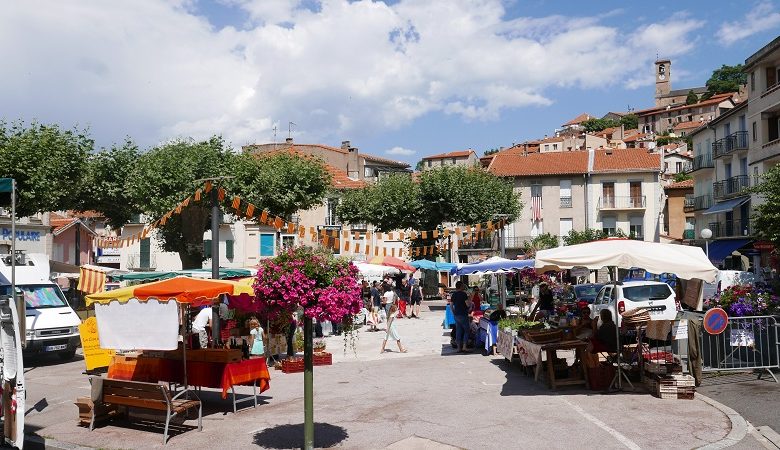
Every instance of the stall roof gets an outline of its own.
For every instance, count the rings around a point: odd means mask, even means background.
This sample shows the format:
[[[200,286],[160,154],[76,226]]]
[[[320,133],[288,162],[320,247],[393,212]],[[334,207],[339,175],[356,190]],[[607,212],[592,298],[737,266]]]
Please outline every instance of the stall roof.
[[[715,263],[720,263],[734,251],[746,245],[752,241],[749,239],[736,239],[732,240],[721,240],[712,242],[708,246],[708,254],[711,261]]]
[[[113,281],[137,281],[164,280],[180,276],[190,276],[194,278],[211,278],[211,269],[193,269],[191,270],[173,271],[165,272],[161,271],[147,272],[134,272],[118,274],[108,274]],[[248,277],[254,275],[250,269],[236,268],[219,268],[219,279]]]

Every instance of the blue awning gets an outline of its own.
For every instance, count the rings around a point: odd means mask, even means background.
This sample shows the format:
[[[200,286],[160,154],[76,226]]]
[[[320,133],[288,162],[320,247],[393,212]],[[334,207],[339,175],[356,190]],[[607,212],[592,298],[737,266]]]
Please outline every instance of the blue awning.
[[[750,200],[750,197],[744,197],[717,203],[706,210],[702,214],[706,215],[727,212],[731,211],[738,206],[740,206]]]
[[[710,243],[708,247],[708,254],[710,261],[716,264],[724,261],[725,257],[729,256],[734,251],[746,245],[752,241],[751,239],[736,239],[732,240],[721,240]]]

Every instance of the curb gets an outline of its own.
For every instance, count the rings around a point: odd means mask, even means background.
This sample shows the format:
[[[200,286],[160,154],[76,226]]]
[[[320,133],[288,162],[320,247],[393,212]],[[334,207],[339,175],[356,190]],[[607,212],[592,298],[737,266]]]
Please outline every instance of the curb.
[[[700,447],[701,450],[713,450],[726,448],[735,445],[746,437],[748,430],[748,425],[746,420],[737,412],[731,408],[717,401],[697,392],[696,397],[717,409],[729,418],[731,425],[731,429],[725,437],[719,441]]]

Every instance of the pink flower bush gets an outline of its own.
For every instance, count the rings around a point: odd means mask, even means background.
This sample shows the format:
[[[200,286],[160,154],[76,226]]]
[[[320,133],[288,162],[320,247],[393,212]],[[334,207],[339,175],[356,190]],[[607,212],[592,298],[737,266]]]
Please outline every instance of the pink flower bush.
[[[258,313],[273,319],[284,313],[289,314],[302,307],[306,317],[340,323],[346,318],[358,313],[362,307],[361,288],[357,278],[358,270],[350,261],[336,257],[326,252],[304,247],[290,249],[274,258],[265,260],[259,265],[256,280],[253,286],[256,296]]]

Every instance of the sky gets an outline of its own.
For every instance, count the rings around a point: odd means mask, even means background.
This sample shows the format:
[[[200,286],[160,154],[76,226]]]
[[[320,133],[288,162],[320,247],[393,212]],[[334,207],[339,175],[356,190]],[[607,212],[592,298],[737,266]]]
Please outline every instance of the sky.
[[[296,142],[338,146],[346,139],[360,151],[412,163],[427,155],[470,148],[479,152],[553,134],[557,127],[584,112],[595,115],[653,106],[654,85],[653,64],[657,57],[671,59],[672,89],[701,86],[721,64],[738,64],[780,34],[780,4],[776,1],[657,1],[652,3],[616,1],[470,0],[357,1],[337,0],[195,0],[59,1],[0,2],[0,119],[11,121],[54,123],[66,128],[88,129],[98,147],[108,147],[129,137],[145,149],[176,138],[201,139],[219,133],[234,146],[281,141],[291,135]]]

